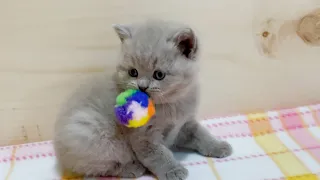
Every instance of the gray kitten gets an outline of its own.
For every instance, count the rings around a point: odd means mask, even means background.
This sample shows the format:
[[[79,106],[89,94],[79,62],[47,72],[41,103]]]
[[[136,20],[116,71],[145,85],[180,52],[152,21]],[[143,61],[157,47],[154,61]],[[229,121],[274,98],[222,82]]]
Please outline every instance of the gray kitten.
[[[205,156],[221,158],[228,156],[233,152],[229,143],[216,140],[205,128],[200,125],[196,119],[198,104],[198,92],[199,86],[197,78],[198,66],[197,58],[198,52],[198,40],[192,29],[187,26],[174,23],[152,20],[143,23],[130,25],[113,25],[122,43],[122,54],[113,77],[105,75],[91,81],[79,89],[64,106],[56,124],[54,143],[58,161],[62,168],[80,174],[88,176],[116,176],[130,178],[142,176],[148,170],[157,176],[159,180],[182,180],[187,178],[188,172],[173,156],[171,148],[177,148],[194,150]],[[118,124],[114,114],[115,97],[121,92],[129,88],[138,89],[147,92],[154,101],[156,109],[156,114],[147,125],[139,128],[128,128]]]

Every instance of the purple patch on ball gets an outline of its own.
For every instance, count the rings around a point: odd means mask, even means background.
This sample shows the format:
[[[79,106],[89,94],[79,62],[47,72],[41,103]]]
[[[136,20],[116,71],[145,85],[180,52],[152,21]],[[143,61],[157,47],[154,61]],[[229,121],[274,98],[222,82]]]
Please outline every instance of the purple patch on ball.
[[[133,119],[132,118],[133,113],[132,111],[130,112],[126,111],[128,110],[128,106],[132,103],[127,101],[127,103],[122,106],[119,106],[115,108],[115,114],[117,118],[120,122],[121,124],[125,124],[125,125],[129,124],[129,120]]]

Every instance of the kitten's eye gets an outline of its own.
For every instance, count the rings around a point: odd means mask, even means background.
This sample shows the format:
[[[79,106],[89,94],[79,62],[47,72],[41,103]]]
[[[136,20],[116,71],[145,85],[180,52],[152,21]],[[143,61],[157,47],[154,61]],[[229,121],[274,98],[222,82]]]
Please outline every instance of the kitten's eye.
[[[160,71],[155,71],[153,75],[153,78],[157,80],[161,80],[165,78],[166,74],[164,72]]]
[[[129,70],[128,73],[131,77],[138,77],[138,71],[135,69],[133,68]]]

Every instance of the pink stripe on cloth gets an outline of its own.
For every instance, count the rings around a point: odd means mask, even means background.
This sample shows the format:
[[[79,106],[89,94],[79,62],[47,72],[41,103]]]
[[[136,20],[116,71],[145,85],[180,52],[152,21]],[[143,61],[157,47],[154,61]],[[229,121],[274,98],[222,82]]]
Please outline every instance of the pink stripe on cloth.
[[[298,111],[299,111],[301,115],[300,116],[304,122],[305,125],[309,125],[312,124],[316,126],[317,126],[318,123],[316,119],[316,112],[314,111],[312,111],[311,107],[309,108],[299,108]]]
[[[313,105],[309,107],[312,109],[314,116],[314,120],[318,123],[316,124],[320,125],[320,105]]]
[[[303,122],[299,116],[298,113],[293,110],[282,110],[279,114],[282,118],[284,126],[287,129],[292,129],[292,127],[304,127],[304,123]]]
[[[284,127],[287,131],[302,148],[314,147],[319,145],[320,143],[309,131],[308,128],[302,128],[305,127],[305,123],[301,117],[297,115],[298,113],[293,110],[282,110],[279,114],[282,119],[282,122]],[[309,149],[308,151],[319,163],[320,161],[320,149]],[[292,128],[294,127],[299,127],[297,128]]]
[[[319,142],[314,139],[309,132],[306,132],[309,130],[303,129],[299,129],[297,130],[292,130],[289,132],[294,139],[295,137],[295,139],[303,148],[308,147],[312,147],[320,144],[319,143]],[[310,149],[309,151],[313,156],[314,157],[320,162],[320,149]]]
[[[251,131],[248,125],[248,121],[246,117],[247,116],[237,116],[236,115],[237,119],[233,118],[234,119],[228,118],[230,119],[218,119],[213,123],[204,125],[207,126],[212,134],[218,138],[224,139],[227,138],[249,137],[253,136],[252,135]]]

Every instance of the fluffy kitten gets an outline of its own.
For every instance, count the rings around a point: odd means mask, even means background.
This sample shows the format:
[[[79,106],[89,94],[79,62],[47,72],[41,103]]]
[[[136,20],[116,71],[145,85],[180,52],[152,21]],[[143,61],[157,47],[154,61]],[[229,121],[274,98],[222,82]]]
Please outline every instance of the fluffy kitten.
[[[185,148],[196,151],[205,156],[222,158],[232,154],[232,147],[226,142],[218,141],[197,122],[196,118],[198,103],[198,90],[199,86],[197,78],[198,66],[197,60],[198,48],[198,40],[192,29],[187,26],[170,22],[156,21],[148,21],[143,23],[130,25],[113,25],[121,41],[122,49],[121,57],[113,78],[106,75],[92,81],[79,89],[64,106],[56,124],[54,141],[57,157],[62,168],[67,169],[73,172],[90,176],[104,175],[126,177],[138,177],[143,175],[148,169],[161,180],[182,180],[187,178],[188,172],[173,156],[170,148]],[[129,88],[140,89],[148,93],[154,101],[156,108],[156,115],[146,126],[139,128],[127,128],[118,124],[115,118],[114,112],[115,98],[121,92]]]

